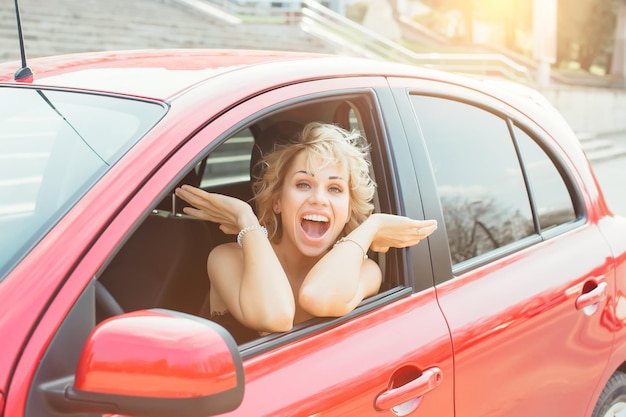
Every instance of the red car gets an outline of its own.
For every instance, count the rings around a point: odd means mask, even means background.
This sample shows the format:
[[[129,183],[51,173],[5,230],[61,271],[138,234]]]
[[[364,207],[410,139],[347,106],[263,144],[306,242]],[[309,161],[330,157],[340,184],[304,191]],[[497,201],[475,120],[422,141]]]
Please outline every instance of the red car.
[[[626,220],[611,214],[576,137],[555,110],[530,89],[386,62],[307,54],[252,51],[164,50],[87,54],[32,60],[33,80],[12,81],[19,64],[0,64],[0,413],[1,417],[113,414],[152,416],[434,416],[441,417],[618,416],[626,412]],[[265,147],[313,119],[361,130],[371,145],[372,174],[377,182],[376,210],[439,221],[439,228],[429,239],[414,247],[370,255],[380,263],[384,278],[382,289],[343,318],[315,318],[285,332],[238,344],[226,330],[202,316],[209,283],[204,266],[210,248],[229,239],[213,224],[186,217],[172,191],[182,182],[247,200],[256,146]]]

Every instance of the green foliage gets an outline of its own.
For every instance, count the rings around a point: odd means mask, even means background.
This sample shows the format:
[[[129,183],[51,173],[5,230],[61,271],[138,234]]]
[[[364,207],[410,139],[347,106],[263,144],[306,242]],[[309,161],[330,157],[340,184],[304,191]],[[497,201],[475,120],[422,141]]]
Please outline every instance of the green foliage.
[[[558,0],[558,18],[557,63],[561,66],[565,66],[569,63],[574,62],[578,63],[581,69],[589,70],[594,64],[606,70],[611,55],[616,21],[616,13],[619,0]]]
[[[617,11],[621,2],[626,0],[558,0],[557,35],[557,65],[562,68],[576,66],[586,71],[595,68],[608,73],[614,43]],[[455,11],[463,13],[464,41],[472,41],[473,26],[478,21],[500,27],[502,34],[501,45],[511,50],[531,55],[528,39],[532,39],[533,0],[421,0],[422,3],[432,8],[435,14]]]

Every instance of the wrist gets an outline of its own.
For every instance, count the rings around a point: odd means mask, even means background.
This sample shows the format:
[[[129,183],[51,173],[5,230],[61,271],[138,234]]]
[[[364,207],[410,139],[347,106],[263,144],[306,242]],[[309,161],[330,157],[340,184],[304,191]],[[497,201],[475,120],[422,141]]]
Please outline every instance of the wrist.
[[[247,207],[249,208],[239,215],[237,219],[237,224],[240,230],[248,227],[259,226],[260,224],[258,219],[250,206]]]
[[[367,251],[360,243],[353,239],[346,237],[342,237],[334,244],[333,248],[345,242],[356,245],[361,251],[363,256],[363,260],[368,258]]]
[[[236,240],[240,247],[243,247],[243,239],[246,234],[250,232],[259,231],[257,232],[262,232],[266,238],[268,237],[268,233],[266,227],[262,226],[257,223],[256,225],[249,226],[242,228],[240,232],[238,233],[237,238]]]
[[[380,224],[377,214],[373,214],[366,219],[355,229],[347,236],[352,237],[350,238],[357,237],[359,240],[364,239],[370,244],[376,237]]]

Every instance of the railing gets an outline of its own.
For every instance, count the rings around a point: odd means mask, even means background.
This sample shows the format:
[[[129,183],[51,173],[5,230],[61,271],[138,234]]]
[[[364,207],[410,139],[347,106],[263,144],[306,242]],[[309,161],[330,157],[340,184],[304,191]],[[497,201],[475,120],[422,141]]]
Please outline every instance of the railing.
[[[299,23],[302,29],[312,35],[337,46],[347,54],[377,59],[382,59],[419,65],[453,72],[501,77],[523,83],[532,84],[533,78],[528,69],[503,55],[495,53],[470,54],[456,53],[418,53],[371,30],[338,13],[344,3],[342,0],[327,0],[322,3],[314,0],[184,0],[177,0],[186,3],[195,2],[213,5],[220,10],[241,21],[272,22]]]
[[[386,38],[327,8],[313,0],[302,0],[302,11],[301,26],[305,31],[326,41],[334,43],[347,52],[356,55],[414,64],[454,72],[497,76],[524,83],[532,83],[532,77],[527,68],[500,54],[427,53],[418,53]]]
[[[264,0],[204,0],[205,3],[209,3],[213,5],[241,21],[272,22],[296,24],[300,21],[300,14],[302,7],[302,0],[284,0],[280,1]],[[200,1],[198,0],[181,0],[184,1]]]

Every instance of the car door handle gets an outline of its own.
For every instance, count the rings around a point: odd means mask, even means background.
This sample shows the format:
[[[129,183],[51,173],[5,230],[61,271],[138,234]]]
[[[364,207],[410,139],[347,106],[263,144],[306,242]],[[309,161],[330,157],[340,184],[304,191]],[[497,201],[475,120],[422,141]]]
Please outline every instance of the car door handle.
[[[378,395],[375,401],[375,406],[378,411],[388,410],[403,403],[415,398],[421,397],[435,388],[440,384],[443,378],[443,373],[439,368],[433,367],[422,372],[420,376],[399,387],[389,389]]]
[[[599,282],[596,287],[584,293],[577,297],[575,305],[578,310],[583,310],[587,314],[593,314],[597,308],[598,304],[606,298],[607,294],[607,282]]]

